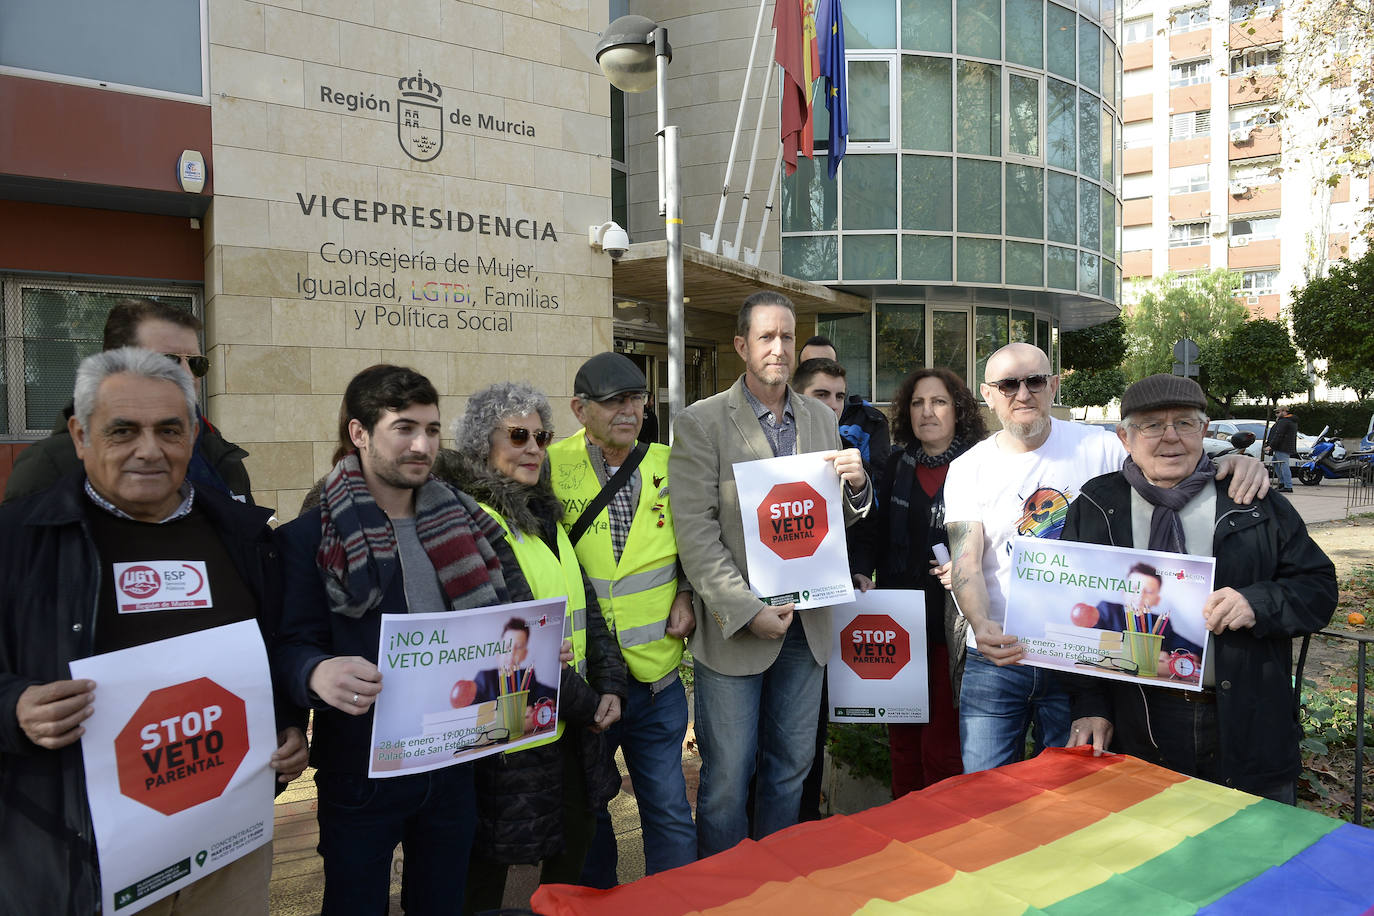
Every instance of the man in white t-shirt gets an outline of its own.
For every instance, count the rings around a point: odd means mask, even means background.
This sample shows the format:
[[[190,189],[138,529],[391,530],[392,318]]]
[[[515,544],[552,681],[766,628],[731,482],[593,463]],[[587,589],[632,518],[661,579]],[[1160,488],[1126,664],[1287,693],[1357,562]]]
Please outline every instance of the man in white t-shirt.
[[[1019,535],[1058,539],[1069,507],[1086,480],[1120,470],[1127,455],[1118,438],[1102,428],[1054,420],[1049,413],[1060,384],[1045,353],[1031,344],[1013,343],[995,352],[987,363],[981,393],[1000,419],[1003,428],[952,462],[945,486],[945,515],[953,559],[953,590],[960,609],[969,622],[969,647],[960,694],[960,735],[965,773],[1013,763],[1022,757],[1027,726],[1032,725],[1036,752],[1047,746],[1065,746],[1071,721],[1067,694],[1051,670],[1017,664],[1025,653],[1016,636],[1004,632],[1013,538]],[[1268,487],[1262,464],[1248,458],[1242,465],[1227,461],[1219,476],[1238,466],[1246,470],[1231,483],[1232,496],[1245,503]]]

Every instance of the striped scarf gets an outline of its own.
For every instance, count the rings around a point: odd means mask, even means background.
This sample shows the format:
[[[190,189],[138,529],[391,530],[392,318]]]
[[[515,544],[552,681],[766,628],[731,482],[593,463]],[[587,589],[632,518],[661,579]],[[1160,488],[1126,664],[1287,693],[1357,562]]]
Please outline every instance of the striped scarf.
[[[355,452],[339,461],[326,477],[320,500],[322,540],[316,557],[333,612],[356,618],[379,606],[391,577],[399,566],[396,541],[389,521],[369,492]],[[476,505],[448,485],[432,478],[416,491],[416,533],[437,575],[450,610],[488,606],[509,601],[500,563],[490,541],[503,534],[498,523],[484,512],[471,510]]]

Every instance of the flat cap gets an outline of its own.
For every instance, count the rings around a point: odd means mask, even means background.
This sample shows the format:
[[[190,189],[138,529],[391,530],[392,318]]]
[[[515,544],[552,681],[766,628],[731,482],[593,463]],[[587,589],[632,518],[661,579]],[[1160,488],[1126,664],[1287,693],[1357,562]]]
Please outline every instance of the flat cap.
[[[1205,412],[1207,408],[1207,401],[1200,386],[1192,379],[1166,374],[1156,374],[1140,380],[1128,387],[1122,398],[1121,413],[1123,418],[1135,413],[1171,407],[1192,407]]]
[[[579,397],[585,397],[595,401],[600,401],[621,394],[648,390],[647,380],[639,368],[625,355],[607,351],[596,355],[585,362],[578,371],[574,380],[574,394]]]

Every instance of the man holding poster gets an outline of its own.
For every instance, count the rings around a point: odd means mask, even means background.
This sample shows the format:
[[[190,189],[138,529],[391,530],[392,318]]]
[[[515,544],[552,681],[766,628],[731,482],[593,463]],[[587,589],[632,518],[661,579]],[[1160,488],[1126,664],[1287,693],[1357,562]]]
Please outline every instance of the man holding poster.
[[[311,761],[317,770],[319,850],[324,862],[323,914],[386,912],[392,859],[397,843],[404,844],[406,906],[414,914],[449,913],[464,899],[469,854],[476,823],[476,800],[470,763],[388,778],[368,778],[374,704],[384,688],[377,663],[382,613],[439,612],[507,603],[512,589],[527,587],[499,523],[467,496],[430,476],[440,439],[439,395],[429,380],[409,368],[378,364],[362,371],[349,382],[343,398],[334,467],[326,477],[320,504],[278,530],[286,576],[282,633],[273,654],[274,668],[298,705],[315,709]]]
[[[1214,589],[1195,618],[1172,615],[1171,628],[1208,641],[1201,691],[1194,693],[1099,679],[1073,678],[1071,747],[1082,744],[1140,757],[1183,773],[1291,804],[1295,803],[1295,781],[1300,770],[1298,696],[1291,679],[1292,638],[1317,631],[1328,623],[1338,599],[1334,566],[1309,535],[1298,512],[1278,493],[1242,509],[1215,480],[1217,470],[1201,446],[1208,423],[1204,393],[1193,380],[1158,374],[1134,383],[1124,394],[1118,436],[1129,456],[1122,471],[1089,480],[1069,510],[1063,536],[1067,540],[1216,557]]]
[[[47,489],[0,508],[0,573],[7,585],[0,597],[0,850],[0,913],[92,914],[128,884],[129,912],[156,899],[180,912],[226,911],[267,914],[271,843],[253,849],[195,881],[186,873],[151,882],[140,881],[168,863],[148,863],[149,871],[104,887],[97,869],[97,839],[102,867],[112,867],[111,845],[138,865],[139,837],[93,828],[82,749],[83,722],[115,696],[98,701],[93,679],[70,679],[69,664],[93,655],[115,652],[238,622],[255,621],[263,637],[271,636],[279,612],[280,578],[265,509],[245,506],[210,488],[194,487],[186,476],[197,432],[196,399],[189,377],[161,353],[126,347],[90,356],[77,369],[74,410],[69,426],[83,469]],[[143,786],[175,776],[203,791],[193,768],[175,766],[199,748],[181,739],[217,734],[204,720],[218,715],[215,701],[184,709],[184,697],[173,691],[157,691],[166,703],[160,729],[140,735]],[[303,719],[283,707],[276,723],[279,746],[270,761],[284,784],[306,767]],[[192,715],[197,726],[176,730]]]
[[[695,660],[696,731],[702,762],[697,814],[698,853],[705,857],[733,846],[747,836],[746,787],[758,761],[755,832],[763,836],[797,822],[802,782],[812,762],[823,669],[832,647],[828,607],[794,613],[794,603],[770,606],[749,589],[742,509],[734,476],[734,463],[823,451],[844,483],[842,522],[846,526],[866,514],[871,504],[871,489],[858,450],[841,449],[834,411],[789,389],[795,346],[795,308],[783,294],[762,291],[746,299],[738,317],[734,346],[746,371],[729,390],[691,405],[676,418],[669,473],[674,482],[674,511],[679,557],[695,592],[697,627],[689,645]]]

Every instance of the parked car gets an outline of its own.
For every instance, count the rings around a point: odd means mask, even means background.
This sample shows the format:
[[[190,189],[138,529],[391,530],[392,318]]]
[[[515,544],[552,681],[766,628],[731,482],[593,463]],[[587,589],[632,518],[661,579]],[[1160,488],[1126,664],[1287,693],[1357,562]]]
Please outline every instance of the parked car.
[[[1262,452],[1262,445],[1266,432],[1266,426],[1272,429],[1272,423],[1267,424],[1259,420],[1212,420],[1209,426],[1208,437],[1229,440],[1230,436],[1242,431],[1254,433],[1257,442],[1246,450],[1246,454],[1260,459]],[[1319,437],[1298,432],[1296,436],[1297,442],[1297,450],[1291,457],[1306,460]]]

